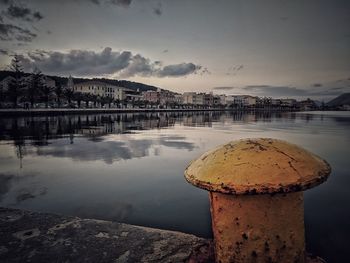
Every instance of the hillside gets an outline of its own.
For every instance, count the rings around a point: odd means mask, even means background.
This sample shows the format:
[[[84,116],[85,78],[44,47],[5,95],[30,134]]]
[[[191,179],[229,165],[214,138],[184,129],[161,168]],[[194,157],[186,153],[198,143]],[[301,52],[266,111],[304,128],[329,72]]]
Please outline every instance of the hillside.
[[[84,82],[92,80],[95,80],[104,82],[118,86],[120,86],[131,89],[135,90],[139,89],[141,91],[153,90],[157,90],[157,87],[141,83],[124,80],[107,79],[103,78],[95,78],[91,79],[87,78],[73,78],[73,80],[75,84]],[[49,77],[56,81],[56,83],[60,83],[63,86],[67,85],[68,77],[52,76],[47,76]],[[6,77],[9,76],[13,76],[15,72],[9,71],[0,71],[0,81]],[[25,73],[23,75],[28,77],[29,73]]]
[[[344,93],[337,97],[327,103],[328,106],[335,107],[345,105],[350,105],[350,93]]]

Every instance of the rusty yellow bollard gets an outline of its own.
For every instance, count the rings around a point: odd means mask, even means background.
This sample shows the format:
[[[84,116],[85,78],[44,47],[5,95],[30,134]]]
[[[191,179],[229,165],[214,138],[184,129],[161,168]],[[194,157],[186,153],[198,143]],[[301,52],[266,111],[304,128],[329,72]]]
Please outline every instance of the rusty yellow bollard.
[[[210,191],[210,200],[216,262],[292,262],[305,263],[305,256],[303,190],[311,188],[325,181],[329,176],[331,169],[328,163],[317,156],[295,145],[280,140],[270,139],[246,139],[231,142],[208,152],[192,162],[185,170],[185,177],[187,181],[196,186]]]

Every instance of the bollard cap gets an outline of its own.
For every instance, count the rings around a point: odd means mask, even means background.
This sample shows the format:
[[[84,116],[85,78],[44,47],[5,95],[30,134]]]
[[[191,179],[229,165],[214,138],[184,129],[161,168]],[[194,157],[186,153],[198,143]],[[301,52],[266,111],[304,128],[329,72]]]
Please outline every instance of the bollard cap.
[[[233,141],[227,144],[223,145],[204,154],[197,159],[191,162],[185,171],[185,177],[188,182],[196,186],[207,190],[212,191],[230,194],[263,194],[284,193],[302,191],[311,188],[324,182],[328,177],[331,171],[331,167],[326,161],[304,149],[296,145],[280,140],[265,138],[259,139],[248,139]]]

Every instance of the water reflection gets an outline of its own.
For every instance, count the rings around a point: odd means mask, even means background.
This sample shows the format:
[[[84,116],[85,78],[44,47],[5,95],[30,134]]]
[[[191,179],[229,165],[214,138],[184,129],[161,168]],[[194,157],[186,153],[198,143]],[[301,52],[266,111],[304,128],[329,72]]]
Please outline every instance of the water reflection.
[[[329,113],[225,112],[175,112],[173,113],[108,114],[7,118],[0,118],[0,206],[5,206],[117,221],[153,227],[183,231],[206,237],[211,237],[210,215],[207,192],[193,187],[184,181],[183,172],[189,161],[215,146],[232,140],[249,137],[272,137],[289,141],[302,146],[323,157],[331,164],[333,172],[328,182],[305,193],[305,214],[307,245],[308,250],[324,257],[330,262],[342,262],[342,258],[347,258],[347,238],[350,234],[350,208],[346,205],[350,199],[350,192],[346,189],[350,182],[348,157],[350,153],[350,114]]]
[[[0,119],[0,140],[14,140],[17,146],[23,144],[25,139],[30,139],[31,144],[40,146],[47,145],[49,140],[73,135],[72,142],[74,142],[74,136],[83,135],[93,138],[92,141],[99,141],[98,137],[108,134],[120,134],[140,130],[157,129],[174,126],[176,123],[184,126],[203,127],[212,127],[212,123],[220,122],[223,123],[228,121],[253,122],[263,121],[268,122],[288,116],[289,120],[296,118],[296,114],[269,112],[246,113],[242,112],[172,112],[168,113],[143,113],[135,114],[131,113],[121,114],[109,114],[79,115],[35,117],[3,118]],[[305,118],[309,121],[315,117],[309,114]]]

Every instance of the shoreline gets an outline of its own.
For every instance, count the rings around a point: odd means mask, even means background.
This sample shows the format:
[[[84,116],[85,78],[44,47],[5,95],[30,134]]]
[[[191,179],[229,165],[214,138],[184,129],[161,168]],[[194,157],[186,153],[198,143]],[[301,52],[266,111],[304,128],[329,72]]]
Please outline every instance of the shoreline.
[[[89,114],[120,113],[146,113],[169,112],[196,112],[215,111],[226,112],[224,111],[237,112],[295,112],[300,110],[284,109],[286,110],[276,109],[261,109],[257,108],[253,109],[223,109],[219,108],[211,109],[138,109],[126,109],[110,108],[106,109],[90,108],[77,109],[67,108],[53,108],[51,109],[0,109],[0,116],[29,116],[52,115],[60,115]]]

